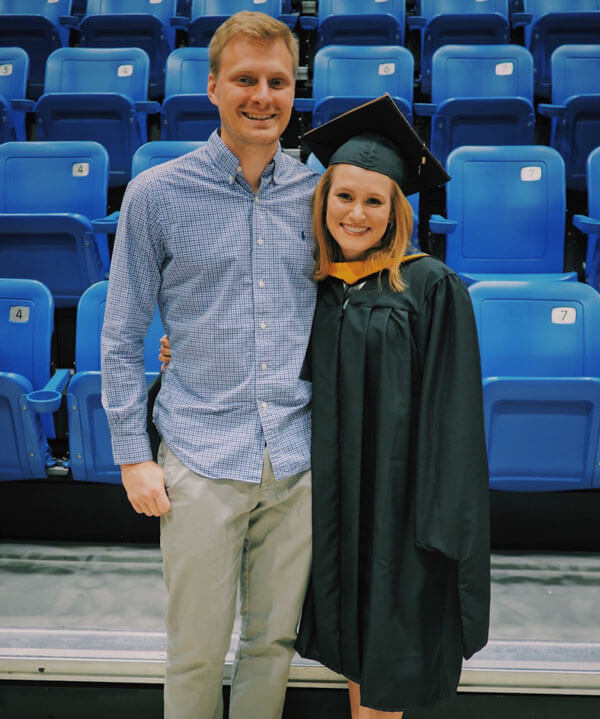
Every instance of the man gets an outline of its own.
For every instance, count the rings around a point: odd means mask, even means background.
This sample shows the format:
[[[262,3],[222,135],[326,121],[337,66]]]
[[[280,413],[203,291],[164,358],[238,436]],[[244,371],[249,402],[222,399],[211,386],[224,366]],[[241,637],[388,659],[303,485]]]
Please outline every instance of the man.
[[[231,683],[230,719],[275,719],[281,716],[294,641],[310,564],[310,386],[299,377],[308,341],[315,299],[309,200],[317,178],[301,164],[281,152],[278,141],[291,116],[298,53],[296,41],[286,26],[264,14],[241,12],[217,29],[210,46],[209,98],[218,108],[222,126],[201,149],[141,174],[130,183],[123,202],[111,269],[103,337],[103,400],[111,429],[115,461],[120,464],[127,497],[137,512],[160,517],[164,573],[169,595],[167,615],[168,656],[165,683],[165,716],[169,719],[216,719],[222,715],[222,670],[233,627],[237,586],[241,587],[241,635]],[[146,386],[144,380],[142,342],[157,301],[175,356],[165,373],[153,416],[162,438],[158,464],[153,462],[145,425]]]

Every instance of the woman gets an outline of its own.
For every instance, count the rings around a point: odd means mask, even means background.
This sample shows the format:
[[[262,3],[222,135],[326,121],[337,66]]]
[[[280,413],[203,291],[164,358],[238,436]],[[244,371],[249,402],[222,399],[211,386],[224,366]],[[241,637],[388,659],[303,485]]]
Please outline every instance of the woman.
[[[313,569],[296,645],[299,652],[348,677],[352,718],[401,717],[404,709],[438,702],[456,693],[462,661],[486,644],[489,618],[489,522],[487,466],[482,417],[481,380],[476,331],[468,293],[459,278],[440,261],[422,254],[407,254],[413,214],[404,194],[445,182],[447,177],[387,95],[311,131],[303,138],[327,168],[313,196],[313,227],[317,245],[315,277],[320,283],[307,369],[313,384],[312,486],[313,490]]]

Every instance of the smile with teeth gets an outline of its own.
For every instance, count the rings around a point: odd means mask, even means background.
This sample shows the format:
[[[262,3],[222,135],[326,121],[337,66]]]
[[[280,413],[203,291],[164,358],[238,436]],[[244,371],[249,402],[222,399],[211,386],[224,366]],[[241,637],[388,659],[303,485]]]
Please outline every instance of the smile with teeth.
[[[341,223],[341,227],[347,232],[351,234],[358,235],[365,234],[370,229],[367,227],[363,227]]]
[[[247,112],[243,112],[243,115],[247,118],[251,120],[262,121],[269,120],[275,117],[275,114],[261,115]]]

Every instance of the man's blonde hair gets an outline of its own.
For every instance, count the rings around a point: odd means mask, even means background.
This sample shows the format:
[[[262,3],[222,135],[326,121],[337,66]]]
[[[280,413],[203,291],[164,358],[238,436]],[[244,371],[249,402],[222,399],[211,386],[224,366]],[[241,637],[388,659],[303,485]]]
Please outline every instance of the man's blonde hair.
[[[290,53],[295,77],[299,58],[299,51],[298,40],[284,23],[264,13],[247,11],[240,11],[229,18],[217,28],[209,44],[209,71],[215,78],[218,74],[220,62],[223,51],[228,42],[236,37],[243,37],[258,42],[271,43],[281,39]]]

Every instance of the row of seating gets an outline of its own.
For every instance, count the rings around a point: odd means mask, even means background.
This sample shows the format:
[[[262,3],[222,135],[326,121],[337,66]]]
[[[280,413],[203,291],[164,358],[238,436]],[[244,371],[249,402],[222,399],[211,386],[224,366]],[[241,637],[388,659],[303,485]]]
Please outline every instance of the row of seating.
[[[0,274],[4,277],[39,279],[51,289],[57,307],[75,306],[86,287],[107,277],[110,263],[107,235],[115,232],[119,212],[106,217],[108,158],[105,149],[96,142],[19,142],[0,144]],[[431,232],[447,236],[445,260],[470,284],[492,275],[554,275],[568,281],[576,280],[576,273],[564,273],[565,205],[564,162],[554,149],[542,146],[464,147],[452,151],[447,163],[452,179],[446,187],[447,219],[435,214],[429,221]],[[591,153],[587,163],[590,188],[588,215],[575,215],[574,226],[587,236],[586,281],[600,291],[600,147]],[[155,141],[141,146],[133,158],[132,174],[197,148],[201,142]],[[411,197],[416,218],[419,214],[418,197]],[[307,160],[311,167],[322,170],[313,157]]]
[[[470,287],[481,347],[486,434],[492,490],[547,491],[600,488],[600,470],[597,466],[600,432],[600,294],[585,284],[537,280],[480,282]],[[119,468],[113,463],[107,419],[101,403],[100,338],[106,299],[107,281],[94,284],[82,296],[78,306],[76,332],[76,370],[73,376],[61,369],[49,378],[50,338],[52,331],[52,296],[45,286],[37,281],[0,279],[0,328],[5,339],[0,347],[0,426],[4,430],[0,450],[0,480],[44,478],[47,469],[59,464],[70,469],[74,480],[119,483]],[[54,435],[51,413],[57,411],[66,388],[70,460],[56,460],[49,446]],[[157,347],[163,328],[156,312],[144,345],[146,377],[148,384],[158,373]]]
[[[161,134],[163,139],[205,140],[219,124],[218,110],[207,97],[208,54],[206,48],[179,48],[169,55],[166,66],[166,95],[162,107],[147,98],[148,57],[139,48],[107,49],[63,48],[52,53],[47,61],[45,91],[35,105],[20,95],[24,87],[27,56],[17,47],[0,49],[0,92],[0,108],[4,121],[0,126],[0,140],[25,139],[25,113],[35,111],[37,139],[90,139],[100,141],[109,151],[112,187],[128,182],[132,153],[147,140],[147,114],[161,111]],[[311,112],[314,127],[378,94],[389,92],[411,122],[414,113],[431,118],[430,146],[442,164],[452,149],[464,144],[488,144],[491,136],[497,145],[534,143],[533,64],[530,52],[517,45],[488,46],[446,45],[435,52],[432,67],[432,103],[413,103],[413,58],[404,47],[331,45],[318,51],[315,56],[312,98],[297,98],[295,106],[298,111]],[[567,166],[567,187],[585,190],[585,160],[600,138],[600,44],[596,45],[564,45],[555,50],[552,57],[553,75],[552,104],[540,103],[537,111],[552,119],[551,144],[561,152]]]
[[[156,99],[163,95],[163,74],[166,58],[175,48],[177,30],[188,32],[186,44],[193,46],[207,46],[214,31],[227,17],[239,10],[259,10],[279,18],[291,26],[317,32],[312,51],[329,44],[404,45],[406,26],[419,32],[420,41],[421,91],[427,95],[431,90],[431,58],[437,48],[446,44],[504,44],[509,42],[511,29],[524,28],[524,44],[533,54],[536,71],[535,94],[547,99],[550,95],[549,62],[552,51],[559,45],[569,43],[600,43],[600,0],[523,0],[522,5],[508,0],[418,0],[415,14],[407,16],[405,0],[318,0],[318,16],[291,14],[291,3],[280,0],[190,0],[189,17],[177,14],[178,0],[88,0],[83,18],[72,15],[72,0],[29,0],[26,13],[20,0],[0,0],[0,45],[18,45],[28,50],[33,58],[29,89],[31,98],[41,95],[45,61],[51,51],[69,44],[71,30],[77,30],[77,45],[85,47],[103,47],[136,46],[146,50],[151,59],[150,97]]]

